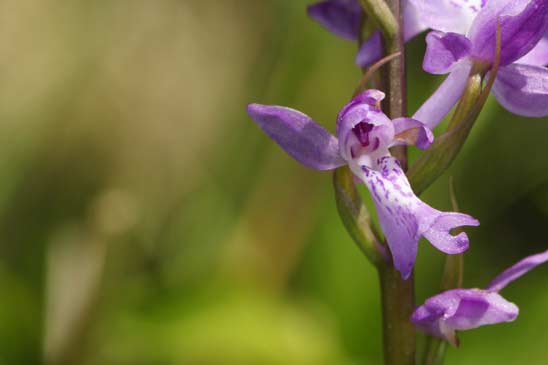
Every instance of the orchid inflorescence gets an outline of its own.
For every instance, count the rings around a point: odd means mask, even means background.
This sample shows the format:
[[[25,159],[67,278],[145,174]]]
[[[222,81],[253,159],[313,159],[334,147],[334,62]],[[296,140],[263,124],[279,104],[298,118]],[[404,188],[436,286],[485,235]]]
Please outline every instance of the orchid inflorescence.
[[[464,213],[439,211],[424,202],[417,196],[402,164],[391,151],[396,146],[416,146],[428,153],[434,142],[433,128],[458,104],[449,128],[436,144],[458,144],[455,155],[469,133],[457,133],[459,140],[443,137],[465,126],[471,126],[483,104],[468,95],[492,92],[501,105],[510,112],[529,117],[548,117],[548,33],[548,0],[385,0],[326,0],[307,7],[309,16],[337,36],[360,43],[355,63],[365,68],[376,62],[387,62],[399,55],[387,55],[382,48],[390,36],[382,32],[380,12],[367,11],[377,6],[384,7],[387,3],[396,4],[400,14],[387,14],[400,20],[397,31],[404,42],[427,30],[423,68],[427,73],[448,75],[438,88],[410,118],[394,115],[380,107],[386,93],[375,89],[360,90],[340,111],[336,119],[336,137],[307,115],[293,109],[281,106],[254,104],[248,106],[248,113],[264,132],[297,161],[308,167],[319,170],[349,169],[357,182],[364,184],[370,193],[387,248],[350,233],[359,244],[371,247],[383,262],[399,272],[399,280],[406,281],[412,276],[420,238],[424,237],[437,249],[449,255],[461,254],[469,248],[469,239],[462,227],[480,225],[478,220]],[[456,331],[468,330],[482,325],[513,321],[518,315],[518,307],[497,293],[510,282],[548,260],[547,251],[526,258],[502,273],[485,289],[463,289],[456,286],[432,297],[416,309],[408,319],[421,331],[457,346]],[[442,164],[431,163],[419,173],[439,176],[452,160]],[[340,213],[347,227],[369,224],[352,220],[352,214]],[[389,351],[399,351],[385,344]],[[488,80],[482,89],[482,80]],[[360,198],[352,204],[361,204]]]

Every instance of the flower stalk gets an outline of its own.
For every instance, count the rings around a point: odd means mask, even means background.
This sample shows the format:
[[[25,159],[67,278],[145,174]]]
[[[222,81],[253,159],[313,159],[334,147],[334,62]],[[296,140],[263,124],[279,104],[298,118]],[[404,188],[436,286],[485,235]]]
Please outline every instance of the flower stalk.
[[[392,264],[388,263],[379,268],[379,275],[381,290],[381,301],[382,305],[384,361],[386,365],[415,365],[416,339],[416,331],[410,320],[415,305],[414,290],[414,274],[405,281]],[[391,118],[396,118],[406,115],[407,110],[406,99],[406,84],[405,53],[403,35],[403,20],[400,0],[380,1],[386,5],[391,16],[384,15],[386,25],[381,29],[383,41],[384,54],[399,54],[384,67],[381,75],[383,84],[387,97],[384,105],[386,114]],[[407,171],[407,146],[396,146],[391,149],[391,153],[399,160],[403,170]]]
[[[411,365],[415,364],[416,339],[415,328],[410,319],[414,309],[414,275],[412,274],[407,280],[403,280],[399,272],[389,262],[379,268],[379,275],[381,290],[381,302],[382,306],[384,361],[385,365]]]

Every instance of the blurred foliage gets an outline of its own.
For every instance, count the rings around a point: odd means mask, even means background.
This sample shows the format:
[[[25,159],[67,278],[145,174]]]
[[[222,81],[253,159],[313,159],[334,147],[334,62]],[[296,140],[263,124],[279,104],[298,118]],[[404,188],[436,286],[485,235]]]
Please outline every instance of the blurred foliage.
[[[336,112],[348,99],[361,74],[352,64],[356,45],[335,38],[305,16],[306,1],[292,0],[206,2],[197,0],[113,0],[109,1],[57,0],[5,0],[0,3],[0,260],[0,364],[209,364],[213,365],[302,364],[379,364],[382,359],[377,275],[345,232],[336,212],[329,174],[305,170],[272,144],[244,114],[247,102],[277,103],[305,111],[333,131]],[[454,165],[423,197],[439,209],[449,209],[448,177],[453,175],[461,209],[481,219],[482,227],[471,231],[471,249],[466,256],[466,286],[481,286],[516,259],[547,247],[544,226],[548,218],[548,154],[542,152],[548,132],[548,120],[513,117],[491,99]],[[486,363],[522,364],[526,352],[529,365],[545,364],[548,318],[547,268],[541,268],[506,289],[505,296],[521,306],[520,318],[511,324],[482,328],[462,335],[462,348],[448,353],[448,365]],[[409,107],[412,112],[433,91],[440,79],[420,72],[424,43],[420,36],[409,45]],[[437,291],[444,256],[422,242],[417,271],[418,302]]]

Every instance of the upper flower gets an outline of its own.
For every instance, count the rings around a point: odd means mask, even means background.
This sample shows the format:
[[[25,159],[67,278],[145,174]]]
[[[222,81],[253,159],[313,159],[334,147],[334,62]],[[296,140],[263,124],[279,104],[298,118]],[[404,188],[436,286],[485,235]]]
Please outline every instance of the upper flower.
[[[479,289],[455,289],[444,292],[426,300],[424,304],[416,309],[411,318],[413,323],[421,330],[431,335],[445,339],[456,346],[458,342],[455,331],[467,330],[486,325],[514,321],[520,312],[517,306],[503,298],[498,292],[511,282],[520,277],[537,266],[548,261],[548,251],[530,256],[522,260],[496,277],[485,290]]]
[[[474,226],[480,223],[466,214],[441,212],[424,203],[414,194],[406,177],[398,162],[389,152],[389,147],[401,144],[414,144],[421,148],[426,148],[433,142],[433,136],[430,130],[419,121],[409,118],[398,118],[392,121],[380,110],[380,103],[385,94],[377,90],[367,90],[355,98],[342,109],[337,118],[337,138],[303,113],[286,107],[252,104],[248,106],[248,113],[269,136],[273,139],[289,154],[304,165],[320,170],[328,170],[347,164],[357,178],[365,184],[372,195],[381,227],[384,233],[396,267],[405,279],[411,274],[416,257],[419,238],[424,236],[438,249],[449,254],[461,253],[468,248],[468,236],[463,232],[455,236],[450,234],[451,229],[462,226]]]
[[[548,62],[548,39],[545,35],[548,27],[548,0],[410,0],[418,11],[419,20],[427,26],[435,30],[426,36],[427,48],[423,64],[424,71],[435,74],[449,73],[449,76],[413,117],[421,120],[432,128],[446,115],[462,95],[468,76],[473,64],[480,64],[487,69],[495,62],[497,27],[500,27],[501,38],[500,59],[500,66],[492,91],[499,102],[508,110],[520,115],[538,117],[548,115],[548,70],[544,67]]]
[[[309,6],[307,10],[310,17],[315,20],[328,30],[333,33],[343,38],[354,41],[358,41],[361,30],[363,18],[363,11],[358,0],[325,0]],[[356,57],[356,64],[362,67],[366,67],[378,60],[382,57],[382,50],[381,37],[379,32],[374,32],[371,36],[364,41]],[[420,22],[414,6],[407,0],[402,1],[404,25],[404,39],[406,42],[427,28]]]

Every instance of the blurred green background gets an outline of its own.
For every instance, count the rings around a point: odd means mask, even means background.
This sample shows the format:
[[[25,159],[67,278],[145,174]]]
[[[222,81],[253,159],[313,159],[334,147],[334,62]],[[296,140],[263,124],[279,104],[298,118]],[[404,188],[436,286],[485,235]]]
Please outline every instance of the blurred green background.
[[[310,365],[381,364],[380,310],[377,275],[346,234],[336,212],[330,175],[302,168],[265,137],[244,112],[248,102],[276,103],[303,110],[333,131],[335,115],[349,97],[361,74],[353,64],[355,45],[332,36],[306,17],[304,0],[228,0],[213,2],[197,0],[4,0],[0,2],[0,318],[0,365],[59,364]],[[453,175],[461,209],[481,220],[481,228],[470,229],[471,248],[466,257],[466,286],[484,286],[494,275],[524,255],[547,249],[548,197],[548,120],[513,117],[491,99],[453,167],[422,197],[437,209],[449,209],[448,180]],[[502,293],[520,306],[522,313],[516,322],[462,333],[462,348],[449,350],[447,364],[524,364],[545,364],[548,353],[548,267],[542,267],[511,286]],[[424,39],[420,36],[409,45],[409,110],[414,111],[442,79],[421,72]],[[422,241],[417,268],[417,300],[421,302],[438,289],[444,256]]]

